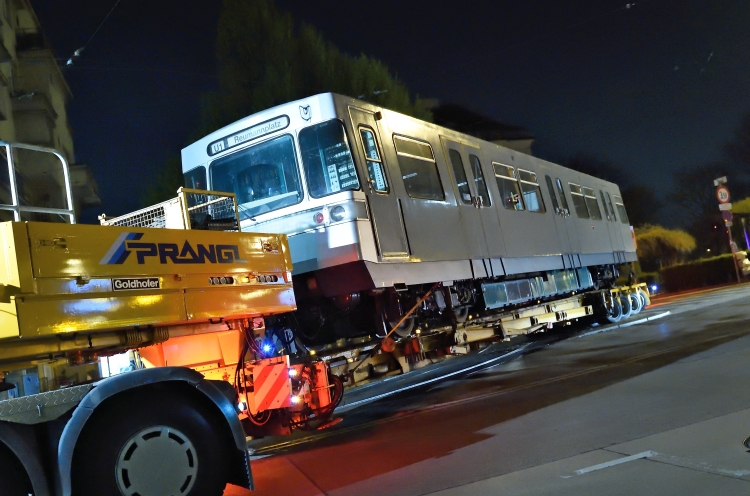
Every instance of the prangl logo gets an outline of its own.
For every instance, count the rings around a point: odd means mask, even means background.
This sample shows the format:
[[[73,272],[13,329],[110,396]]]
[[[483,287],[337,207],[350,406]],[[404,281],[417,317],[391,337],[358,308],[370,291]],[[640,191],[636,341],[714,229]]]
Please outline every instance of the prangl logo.
[[[238,245],[208,245],[198,244],[194,247],[186,240],[181,247],[175,243],[150,243],[140,241],[144,233],[122,233],[113,244],[99,264],[106,264],[110,265],[123,264],[134,251],[136,255],[138,264],[144,264],[147,257],[158,257],[159,264],[166,264],[170,262],[174,264],[194,264],[217,263],[223,264],[240,263],[247,263],[245,259],[240,258]]]

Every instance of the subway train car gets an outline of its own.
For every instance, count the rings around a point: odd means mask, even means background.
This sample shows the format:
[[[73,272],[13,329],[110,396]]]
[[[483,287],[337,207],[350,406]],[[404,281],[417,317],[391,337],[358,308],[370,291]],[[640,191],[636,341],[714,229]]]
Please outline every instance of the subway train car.
[[[235,193],[241,211],[240,230],[288,234],[294,268],[293,277],[298,306],[294,326],[306,343],[323,344],[384,335],[392,329],[400,342],[419,337],[423,352],[427,335],[444,335],[432,347],[443,347],[446,338],[454,345],[492,336],[534,332],[592,313],[611,321],[641,309],[647,301],[647,290],[634,286],[619,290],[614,287],[619,266],[637,260],[634,239],[618,185],[492,143],[345,96],[326,93],[285,104],[255,114],[220,129],[182,150],[183,171],[187,187]]]

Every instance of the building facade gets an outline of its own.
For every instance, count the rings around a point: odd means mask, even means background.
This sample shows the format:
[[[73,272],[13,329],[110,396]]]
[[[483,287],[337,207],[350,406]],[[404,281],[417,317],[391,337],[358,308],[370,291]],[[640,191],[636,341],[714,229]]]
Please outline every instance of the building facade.
[[[76,163],[71,129],[67,119],[66,106],[73,96],[53,52],[45,38],[38,20],[28,0],[0,0],[0,140],[50,147],[58,150],[67,160],[70,165],[71,179],[76,210],[101,204],[96,184],[87,165]],[[44,161],[38,154],[22,153],[15,157],[21,201],[34,206],[64,207],[64,201],[60,194],[62,182],[61,167],[54,161]],[[2,171],[0,177],[0,202],[8,203],[7,174]]]

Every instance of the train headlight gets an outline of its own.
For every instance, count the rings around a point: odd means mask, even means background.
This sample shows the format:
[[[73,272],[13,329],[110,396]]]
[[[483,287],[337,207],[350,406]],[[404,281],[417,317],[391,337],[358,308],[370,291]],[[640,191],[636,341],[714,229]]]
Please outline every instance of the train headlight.
[[[313,220],[314,218],[315,223],[320,224],[321,224],[324,222],[325,218],[323,213],[321,212],[317,212],[319,213],[314,214]]]
[[[331,221],[335,222],[339,222],[345,219],[346,211],[344,207],[340,205],[336,205],[330,209],[329,214]]]

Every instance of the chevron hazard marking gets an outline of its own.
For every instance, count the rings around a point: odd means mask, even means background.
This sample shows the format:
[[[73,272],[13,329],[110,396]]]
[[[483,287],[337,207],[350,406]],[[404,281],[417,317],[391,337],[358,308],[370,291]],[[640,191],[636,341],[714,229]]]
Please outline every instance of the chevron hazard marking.
[[[287,372],[288,368],[285,363],[268,365],[260,365],[253,370],[253,376],[255,403],[258,412],[271,409],[276,409],[291,406],[291,395],[292,393],[291,382]]]

